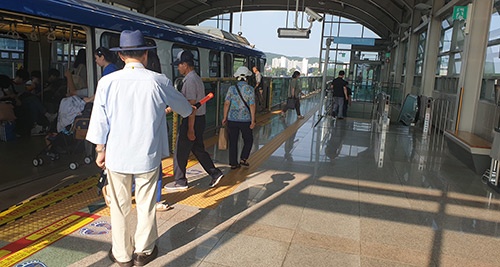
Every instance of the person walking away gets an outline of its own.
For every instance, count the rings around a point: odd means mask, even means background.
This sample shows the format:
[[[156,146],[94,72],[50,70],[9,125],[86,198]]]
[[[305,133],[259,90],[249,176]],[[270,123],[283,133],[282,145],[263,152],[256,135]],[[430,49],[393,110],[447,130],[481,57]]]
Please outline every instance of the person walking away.
[[[346,73],[342,70],[338,72],[338,77],[336,78],[332,81],[333,93],[334,101],[334,105],[333,109],[336,114],[336,117],[341,120],[344,116],[343,111],[344,107],[344,102],[345,100],[349,100],[347,91],[347,87],[348,83],[343,79]]]
[[[110,50],[118,52],[119,56],[126,64],[124,68],[103,77],[99,80],[86,139],[96,145],[96,165],[101,168],[106,168],[109,185],[111,219],[112,227],[112,247],[108,254],[110,259],[122,266],[143,266],[157,257],[158,249],[155,243],[158,237],[155,208],[156,204],[155,189],[159,175],[161,159],[169,154],[168,136],[165,115],[167,105],[182,116],[187,117],[195,110],[180,92],[173,88],[171,81],[164,75],[146,69],[148,49],[155,47],[147,47],[142,34],[139,30],[134,31],[126,30],[120,33],[120,46]],[[137,210],[137,225],[134,233],[130,228],[132,196],[132,183],[135,179],[135,198]]]
[[[222,171],[215,166],[210,156],[205,149],[203,135],[205,130],[206,120],[205,121],[206,106],[202,105],[197,110],[195,114],[190,115],[188,119],[183,119],[179,128],[176,147],[174,154],[174,175],[175,181],[167,184],[164,188],[168,190],[184,190],[188,188],[188,182],[186,176],[186,168],[190,152],[192,152],[204,169],[212,178],[209,187],[215,187],[223,176]],[[182,88],[181,92],[192,105],[193,105],[205,96],[205,88],[201,78],[194,70],[194,56],[189,50],[183,50],[178,53],[176,60],[171,64],[177,67],[180,74],[184,76]],[[169,107],[166,112],[170,112]]]
[[[301,86],[299,78],[300,78],[300,73],[299,71],[295,71],[292,75],[292,79],[290,82],[288,93],[288,98],[293,98],[295,102],[295,108],[297,116],[298,119],[302,119],[305,117],[301,115],[300,106],[300,100]],[[283,117],[285,116],[288,109],[287,105],[286,104],[281,112],[281,116]]]
[[[263,96],[263,78],[261,73],[257,66],[253,66],[252,69],[252,70],[255,75],[255,79],[256,83],[254,87],[257,100],[258,104],[262,111],[264,109]]]
[[[234,75],[238,80],[237,85],[229,87],[224,104],[224,110],[222,124],[225,125],[227,124],[229,137],[229,163],[232,169],[236,169],[242,166],[249,166],[248,160],[253,143],[253,130],[255,126],[255,98],[254,89],[247,82],[247,78],[253,74],[247,68],[243,66],[238,68]],[[240,156],[240,162],[237,162],[238,142],[240,131],[241,133],[244,144]]]

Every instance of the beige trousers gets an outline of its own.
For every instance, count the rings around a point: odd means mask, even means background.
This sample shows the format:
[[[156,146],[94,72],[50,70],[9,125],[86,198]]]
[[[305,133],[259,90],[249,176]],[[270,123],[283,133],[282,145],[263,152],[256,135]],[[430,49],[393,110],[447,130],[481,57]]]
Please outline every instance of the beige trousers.
[[[127,262],[131,260],[134,252],[134,247],[136,253],[151,253],[158,237],[156,218],[156,189],[160,168],[157,168],[150,172],[139,174],[129,174],[119,173],[108,170],[109,193],[111,200],[110,208],[111,214],[112,236],[112,251],[116,260],[120,262]],[[135,198],[137,214],[137,224],[134,235],[131,228],[132,192],[132,183],[135,182]]]

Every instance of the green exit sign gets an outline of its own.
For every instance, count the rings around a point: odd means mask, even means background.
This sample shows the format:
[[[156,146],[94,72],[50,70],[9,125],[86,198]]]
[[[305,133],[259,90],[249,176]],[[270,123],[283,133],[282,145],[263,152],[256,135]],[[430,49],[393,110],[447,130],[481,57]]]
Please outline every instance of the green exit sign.
[[[466,20],[467,18],[468,6],[454,6],[453,14],[452,16],[453,20]]]

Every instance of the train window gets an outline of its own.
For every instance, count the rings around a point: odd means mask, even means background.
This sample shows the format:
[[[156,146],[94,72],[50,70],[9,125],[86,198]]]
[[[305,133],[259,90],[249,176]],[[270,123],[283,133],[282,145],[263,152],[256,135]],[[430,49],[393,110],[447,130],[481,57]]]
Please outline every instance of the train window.
[[[24,65],[23,63],[24,57],[24,50],[25,44],[23,40],[17,40],[9,38],[4,38],[0,37],[0,74],[3,74],[12,77],[17,69]]]
[[[224,56],[224,77],[232,77],[233,72],[232,63],[232,58],[231,54],[225,53]]]
[[[171,62],[174,62],[177,57],[178,53],[182,51],[183,50],[188,50],[193,54],[194,58],[194,64],[195,70],[199,75],[200,73],[200,64],[199,53],[197,49],[195,48],[183,46],[175,45],[172,48],[172,58]],[[176,65],[175,67],[174,65],[173,72],[173,80],[175,80],[175,78],[183,76],[179,73],[179,72]]]
[[[250,70],[253,66],[256,66],[256,59],[254,57],[250,57],[250,63],[248,67],[249,67]]]
[[[242,66],[247,66],[247,58],[243,56],[239,55],[234,55],[233,64],[233,73],[235,73],[238,68]]]
[[[264,71],[265,65],[266,60],[261,58],[259,61],[260,61],[259,68],[260,71]]]
[[[209,76],[212,77],[220,77],[220,64],[221,66],[220,57],[220,52],[216,51],[210,51],[209,56]]]
[[[65,71],[68,67],[69,63],[71,68],[79,49],[85,49],[85,45],[76,43],[70,44],[66,42],[58,41],[53,42],[55,46],[55,50],[57,61],[53,66],[57,69]]]

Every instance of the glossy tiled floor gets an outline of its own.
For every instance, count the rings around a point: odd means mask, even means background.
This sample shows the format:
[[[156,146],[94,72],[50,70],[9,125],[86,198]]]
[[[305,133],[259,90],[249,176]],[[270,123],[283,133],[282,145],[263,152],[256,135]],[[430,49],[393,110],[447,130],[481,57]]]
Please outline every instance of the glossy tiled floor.
[[[283,129],[296,123],[304,123],[297,131],[288,134],[279,148],[262,158],[251,158],[250,162],[263,162],[247,173],[247,179],[214,209],[204,209],[174,203],[174,209],[157,214],[160,237],[158,241],[159,255],[149,266],[395,266],[500,266],[500,196],[480,180],[482,178],[449,154],[441,136],[430,136],[424,139],[417,128],[395,125],[391,125],[387,132],[381,132],[371,121],[352,118],[335,121],[325,117],[315,128],[317,114],[312,114],[318,99],[303,100],[303,111],[311,111],[304,121],[297,121],[292,111],[283,119],[276,115],[260,125],[255,132],[255,149],[262,149],[276,141]],[[112,266],[107,254],[111,244],[110,234],[83,236],[77,231],[25,260],[37,260],[49,266]],[[209,147],[219,165],[227,172],[227,152]],[[110,221],[104,215],[98,221]],[[192,170],[202,170],[197,164]]]

